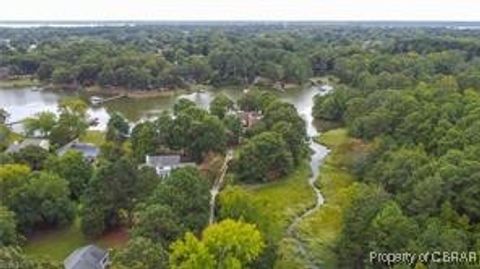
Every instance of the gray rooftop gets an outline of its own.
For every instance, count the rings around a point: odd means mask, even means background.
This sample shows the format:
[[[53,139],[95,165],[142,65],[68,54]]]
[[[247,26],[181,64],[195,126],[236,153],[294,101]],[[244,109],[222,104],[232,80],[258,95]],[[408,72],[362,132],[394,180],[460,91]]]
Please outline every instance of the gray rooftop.
[[[94,245],[90,245],[83,247],[76,250],[67,257],[64,262],[65,269],[102,269],[104,268],[102,260],[108,255],[108,252]]]
[[[98,156],[99,152],[99,149],[95,146],[91,144],[82,143],[76,142],[78,141],[74,141],[69,143],[62,147],[57,151],[58,155],[62,156],[64,154],[68,151],[70,150],[74,150],[80,152],[84,157],[85,158],[90,159],[94,159]]]
[[[169,155],[149,156],[147,154],[146,159],[146,165],[153,167],[174,167],[179,165],[181,161],[181,159],[180,155]]]
[[[26,147],[31,146],[36,146],[44,148],[45,150],[49,150],[49,145],[50,147],[49,141],[45,139],[33,138],[27,138],[20,142],[21,143],[16,142],[10,145],[5,152],[8,153],[15,153]]]

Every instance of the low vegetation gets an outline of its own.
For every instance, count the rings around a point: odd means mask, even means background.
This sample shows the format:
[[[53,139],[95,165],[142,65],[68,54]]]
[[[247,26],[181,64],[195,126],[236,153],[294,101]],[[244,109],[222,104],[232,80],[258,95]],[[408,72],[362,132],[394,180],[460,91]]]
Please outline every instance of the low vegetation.
[[[296,216],[303,212],[308,208],[312,206],[314,202],[314,194],[306,179],[309,177],[310,169],[307,163],[302,163],[294,172],[278,181],[259,185],[248,186],[243,186],[247,192],[251,193],[255,200],[259,210],[266,219],[264,221],[270,223],[268,232],[273,240],[278,241],[283,237],[285,230],[292,220]]]
[[[334,246],[342,227],[342,217],[344,208],[348,207],[354,192],[355,192],[354,177],[348,169],[348,164],[352,157],[352,155],[361,154],[362,149],[361,142],[348,137],[345,129],[334,129],[323,134],[318,138],[318,142],[323,144],[328,147],[331,151],[320,168],[320,175],[316,182],[324,197],[325,203],[322,207],[300,223],[298,232],[301,241],[307,242],[307,251],[312,254],[312,259],[316,261],[324,268],[337,268],[333,251]],[[296,259],[292,256],[292,260]]]

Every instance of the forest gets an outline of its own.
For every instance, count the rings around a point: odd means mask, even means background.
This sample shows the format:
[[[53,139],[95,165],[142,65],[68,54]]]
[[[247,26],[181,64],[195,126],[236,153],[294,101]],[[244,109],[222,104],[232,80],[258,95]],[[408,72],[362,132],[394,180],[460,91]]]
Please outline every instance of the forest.
[[[369,144],[368,148],[358,152],[346,164],[358,180],[350,206],[345,211],[341,233],[335,245],[338,267],[343,268],[369,268],[369,252],[406,252],[423,253],[434,250],[466,252],[478,250],[479,243],[478,186],[480,141],[478,135],[480,90],[479,55],[475,39],[476,33],[471,33],[471,37],[460,38],[451,36],[400,39],[386,49],[357,51],[346,57],[336,58],[332,73],[341,80],[342,85],[329,95],[316,98],[313,114],[317,119],[341,122],[347,129],[350,135]],[[472,264],[464,262],[455,264],[417,264],[417,268],[471,268]],[[388,265],[384,264],[372,268],[382,268]]]
[[[207,110],[186,99],[177,100],[171,112],[163,111],[150,120],[130,124],[120,113],[111,113],[96,162],[88,162],[76,151],[57,156],[55,150],[86,133],[88,128],[87,105],[80,99],[65,99],[59,105],[57,114],[42,112],[24,122],[25,135],[39,134],[52,142],[53,151],[31,146],[14,153],[0,153],[0,262],[20,264],[25,268],[63,268],[59,261],[46,257],[33,257],[24,251],[30,235],[43,229],[59,229],[79,222],[82,234],[91,241],[118,227],[129,231],[124,247],[112,249],[112,269],[211,268],[310,268],[394,268],[473,268],[480,260],[455,262],[416,261],[412,264],[372,262],[371,253],[413,253],[442,252],[477,253],[480,245],[480,111],[480,31],[437,27],[409,27],[301,25],[247,25],[197,26],[146,25],[131,27],[8,29],[0,31],[0,65],[8,74],[8,79],[36,79],[46,84],[78,89],[97,85],[106,91],[116,86],[130,91],[180,89],[199,84],[211,85],[217,89],[233,85],[248,88],[237,101],[218,93]],[[297,236],[305,243],[306,261],[297,260],[303,254],[292,246],[285,233],[294,213],[301,213],[311,207],[311,188],[302,189],[309,176],[309,142],[305,121],[294,106],[278,98],[278,92],[299,90],[283,86],[291,83],[301,88],[320,76],[334,82],[334,91],[314,97],[313,117],[324,134],[312,138],[327,145],[332,151],[320,168],[317,184],[325,197],[325,204],[310,217]],[[143,166],[146,155],[178,154],[196,166],[176,169],[162,178],[150,167]],[[210,190],[224,162],[228,163],[225,188],[221,191],[216,209],[216,222],[209,223]],[[0,129],[0,148],[7,148],[11,132],[3,120]],[[260,115],[253,126],[244,123],[238,111]],[[333,222],[332,233],[326,236],[325,231]],[[225,161],[231,150],[234,159]],[[8,117],[3,109],[0,119]]]

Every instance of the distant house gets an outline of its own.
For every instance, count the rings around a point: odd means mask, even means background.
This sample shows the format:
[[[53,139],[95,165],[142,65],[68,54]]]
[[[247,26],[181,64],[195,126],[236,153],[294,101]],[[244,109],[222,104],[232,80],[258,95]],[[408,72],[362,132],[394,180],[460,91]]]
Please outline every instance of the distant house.
[[[15,153],[29,146],[37,146],[42,148],[48,151],[50,148],[50,144],[49,140],[45,139],[33,138],[27,138],[20,142],[16,141],[7,148],[6,153]]]
[[[94,245],[89,245],[78,249],[71,253],[64,261],[64,265],[65,269],[106,269],[110,262],[109,259],[109,255],[108,251],[102,249]]]
[[[74,140],[57,150],[57,154],[60,156],[64,155],[67,151],[72,150],[80,152],[84,157],[87,160],[91,162],[95,161],[99,154],[100,150],[95,146],[91,144],[83,143],[78,142],[78,140]]]
[[[189,166],[193,166],[196,164],[186,162],[182,164],[180,155],[163,155],[153,156],[147,155],[146,157],[144,166],[153,167],[156,171],[157,175],[164,177],[169,175],[172,170],[182,167]]]

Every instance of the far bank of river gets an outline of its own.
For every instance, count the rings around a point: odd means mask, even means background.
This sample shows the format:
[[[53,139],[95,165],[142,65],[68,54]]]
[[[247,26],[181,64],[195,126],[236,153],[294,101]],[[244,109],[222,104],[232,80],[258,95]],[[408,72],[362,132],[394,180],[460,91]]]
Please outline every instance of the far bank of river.
[[[101,106],[91,106],[88,111],[89,117],[98,119],[99,124],[91,129],[94,130],[105,130],[109,117],[109,113],[116,111],[122,113],[130,122],[135,122],[153,117],[163,111],[172,109],[175,102],[181,98],[186,98],[194,102],[199,106],[203,108],[208,108],[215,95],[222,92],[235,101],[242,94],[242,90],[238,89],[222,89],[202,92],[187,93],[180,91],[173,94],[162,96],[155,96],[147,98],[124,98],[109,102]],[[63,98],[70,96],[75,96],[86,97],[73,92],[40,90],[34,87],[16,88],[8,88],[0,86],[0,108],[4,108],[10,115],[8,122],[15,122],[34,115],[39,112],[46,111],[57,112],[57,108],[59,101]],[[310,123],[313,119],[310,112],[313,105],[313,97],[321,91],[316,87],[307,87],[299,90],[292,90],[285,92],[277,92],[280,98],[294,105],[305,119],[307,123]],[[21,125],[16,125],[12,128],[17,131],[21,130]],[[307,124],[310,133],[314,131],[312,125]]]

